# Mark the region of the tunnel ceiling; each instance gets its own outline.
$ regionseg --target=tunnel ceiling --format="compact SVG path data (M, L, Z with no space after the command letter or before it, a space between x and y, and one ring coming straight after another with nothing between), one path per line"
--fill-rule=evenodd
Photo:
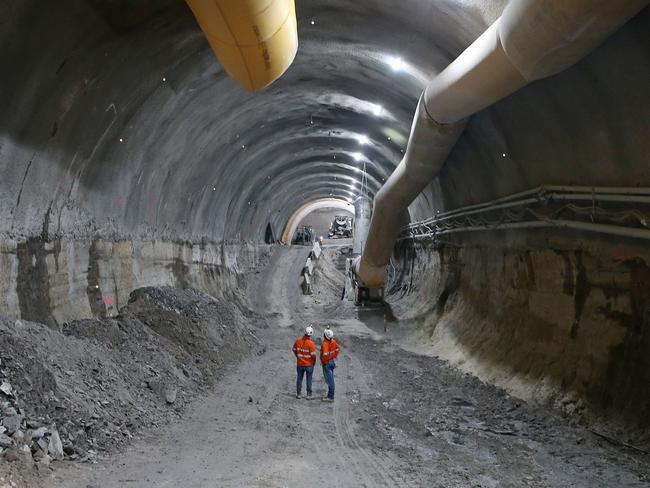
M223 73L185 3L174 1L137 3L111 0L43 2L35 0L7 0L0 7L0 65L4 68L0 96L0 220L3 232L13 235L102 234L261 241L269 221L278 234L291 214L305 202L324 197L353 198L359 194L364 164L368 175L368 192L375 193L401 159L417 99L426 81L442 69L496 19L507 2L503 0L321 0L297 1L300 46L295 62L281 79L260 93L244 93ZM648 80L647 45L648 9L581 65L558 77L539 83L474 118L441 176L412 206L413 217L541 184L617 178L617 184L648 184L650 177L642 155L648 148L648 128L638 118L649 110L642 79ZM594 133L597 144L585 142ZM635 71L624 71L629 62Z

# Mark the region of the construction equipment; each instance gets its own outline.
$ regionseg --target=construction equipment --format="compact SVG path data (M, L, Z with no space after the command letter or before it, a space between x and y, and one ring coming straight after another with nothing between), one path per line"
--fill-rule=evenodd
M329 233L329 238L351 238L353 231L353 218L349 216L345 216L337 215L330 226Z
M299 228L296 232L293 240L293 244L306 245L310 245L314 240L314 232L313 227L309 226L304 226Z

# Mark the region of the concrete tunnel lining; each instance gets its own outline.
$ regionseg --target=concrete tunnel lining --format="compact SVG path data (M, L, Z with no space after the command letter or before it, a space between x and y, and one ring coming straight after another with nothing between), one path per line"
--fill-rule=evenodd
M296 59L282 78L260 93L242 93L220 68L183 1L148 2L121 10L129 2L65 0L53 4L34 0L8 0L0 4L0 142L0 316L46 323L53 327L78 318L115 315L135 288L167 285L196 288L224 298L241 285L239 278L267 261L274 248L263 243L267 226L286 235L315 202L346 202L358 195L365 161L370 195L374 196L402 158L412 117L424 84L456 57L501 14L507 0L404 0L398 10L392 0L319 0L297 3L300 45ZM650 257L646 246L623 239L550 229L451 235L435 243L403 242L397 245L388 274L386 300L417 342L408 346L420 354L437 354L454 366L523 399L557 407L567 413L608 419L620 427L633 425L638 443L648 442L648 422L641 413L650 407L648 354L649 298L646 290ZM646 90L650 72L650 9L646 8L576 66L529 86L472 117L437 178L408 207L411 221L547 184L650 187L650 99ZM101 301L110 296L112 311Z
M367 134L373 145L362 146L353 139L322 138L323 162L342 161L354 165L355 161L346 154L364 151L383 177L389 174L403 149L382 137L383 118L376 120L365 109L312 104L319 89L348 91L354 98L380 104L406 132L420 86L408 82L369 96L384 79L401 78L372 49L363 60L359 79L334 79L332 70L354 73L342 63L309 81L309 69L316 65L321 21L312 28L306 21L302 53L287 77L271 88L261 107L256 102L262 96L239 94L219 70L185 10L158 19L156 29L128 32L129 41L149 51L120 50L120 44L93 11L74 4L77 24L96 22L96 54L77 63L64 49L79 53L79 29L71 28L62 42L49 47L48 63L29 63L32 82L24 96L3 97L3 113L18 115L1 123L5 135L3 172L8 190L3 192L3 217L18 234L39 232L48 207L61 212L62 233L81 231L73 227L119 228L123 234L167 231L170 236L231 240L238 217L247 222L248 204L266 184L275 164L291 164L302 170L285 187L294 188L310 171L309 148L339 120L355 133ZM558 184L574 181L576 174L595 173L594 184L614 179L629 185L648 175L637 142L644 145L644 130L624 110L647 110L640 84L645 75L625 76L625 65L642 71L642 20L636 20L599 50L605 54L592 56L575 69L527 89L474 118L442 173L443 190L435 192L435 201L415 203L417 217L425 218L433 212L484 200L544 183L551 173ZM4 64L15 66L3 94L20 93L19 77L27 73L16 56L19 44L8 42L3 54ZM441 56L433 65L417 59L426 59L424 40L402 58L432 74L449 60ZM145 58L150 65L146 79L136 87L124 76ZM259 241L267 222L258 222L239 237ZM326 44L324 55L335 58L336 51L351 54L345 44ZM30 11L27 3L11 10L17 21L12 28L21 29L20 13ZM37 82L39 72L61 87L53 91ZM298 198L280 210L282 220L302 201ZM600 134L596 143L575 145L592 133ZM318 14L317 4L301 13L305 20ZM129 96L122 101L114 88L123 83ZM235 167L247 168L248 179L240 179ZM305 91L286 90L300 79ZM614 90L621 103L611 105L608 101ZM73 22L53 14L54 23ZM74 218L66 203L75 200ZM540 125L546 128L546 137L538 138ZM171 42L178 51L159 48ZM608 176L591 170L601 165ZM522 104L527 107L525 118L519 115ZM89 58L103 59L95 68ZM328 196L329 188L324 186L320 196ZM363 47L355 44L355 53L363 53ZM495 3L484 10L496 13ZM571 126L561 122L580 119ZM277 213L270 203L269 214ZM161 196L173 194L167 202ZM225 222L234 223L228 231Z

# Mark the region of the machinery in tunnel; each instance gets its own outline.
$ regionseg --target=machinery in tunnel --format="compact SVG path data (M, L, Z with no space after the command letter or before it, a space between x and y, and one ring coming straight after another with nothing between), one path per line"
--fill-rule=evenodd
M353 234L353 218L348 216L340 215L336 215L333 220L328 231L328 237L336 239L337 238L351 238Z
M295 233L292 242L293 244L302 245L310 245L314 242L315 238L314 230L312 226L305 225L298 228Z

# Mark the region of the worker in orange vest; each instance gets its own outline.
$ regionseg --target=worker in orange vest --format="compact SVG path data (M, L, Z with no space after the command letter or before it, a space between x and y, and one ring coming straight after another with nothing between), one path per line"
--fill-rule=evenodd
M314 332L312 325L305 328L304 335L295 341L293 347L293 352L297 360L297 375L296 388L297 392L296 396L297 400L301 398L302 384L303 378L306 373L306 384L307 398L309 401L312 397L312 383L313 371L316 360L316 348L311 338Z
M334 370L336 367L336 359L340 351L338 344L333 338L333 332L329 327L324 331L324 335L321 347L320 358L322 365L323 374L328 387L328 392L326 397L322 397L321 400L330 402L334 402L335 387L334 374Z

